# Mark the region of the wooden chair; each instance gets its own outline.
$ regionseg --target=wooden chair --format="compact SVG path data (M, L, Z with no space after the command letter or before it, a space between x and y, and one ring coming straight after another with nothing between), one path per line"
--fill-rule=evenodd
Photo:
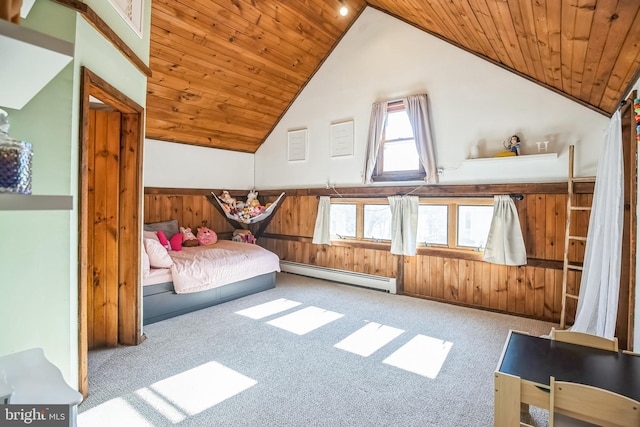
M618 342L617 338L613 338L613 340L598 336L584 333L567 330L557 330L552 327L551 334L551 339L556 341L579 345L613 351L618 351Z
M581 384L568 382L556 381L554 377L550 378L550 396L549 427L584 426L623 427L640 426L640 402L609 391Z

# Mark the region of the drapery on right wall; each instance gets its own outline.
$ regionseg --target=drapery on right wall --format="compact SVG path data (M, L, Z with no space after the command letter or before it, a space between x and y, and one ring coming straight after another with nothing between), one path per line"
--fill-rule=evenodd
M623 203L624 174L622 146L621 115L619 110L614 113L609 124L597 169L591 213L588 230L576 318L571 330L597 335L610 339L615 335L620 283L622 251L623 219L624 208Z

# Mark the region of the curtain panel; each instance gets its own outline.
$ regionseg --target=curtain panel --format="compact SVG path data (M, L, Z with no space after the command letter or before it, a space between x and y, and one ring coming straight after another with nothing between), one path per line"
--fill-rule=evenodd
M526 250L519 221L517 210L513 201L509 195L499 195L494 197L494 211L486 246L483 256L484 261L496 264L516 266L527 264L527 259Z
M387 101L383 102L377 102L372 105L372 109L368 137L367 141L365 173L364 180L365 184L370 184L374 173L381 143L382 135L387 112Z
M608 128L597 169L591 214L588 229L583 268L576 317L571 330L600 336L610 339L614 338L618 305L622 249L623 219L623 190L624 186L621 123L621 117L619 109L612 117Z
M411 256L416 255L419 200L417 196L389 196L388 199L391 212L391 248L390 253L398 255L407 255Z
M416 148L423 166L426 173L425 180L428 183L438 183L438 178L435 151L429 119L428 102L427 94L420 94L402 98L412 127Z
M318 244L331 245L330 232L330 207L331 205L329 196L321 196L319 199L318 209L312 242L314 244Z

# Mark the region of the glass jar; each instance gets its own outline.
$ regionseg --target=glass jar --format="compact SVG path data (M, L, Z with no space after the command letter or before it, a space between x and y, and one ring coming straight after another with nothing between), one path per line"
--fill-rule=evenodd
M22 141L15 140L8 135L9 125L7 112L0 109L0 193L4 192L26 194L31 194L32 164L32 144Z

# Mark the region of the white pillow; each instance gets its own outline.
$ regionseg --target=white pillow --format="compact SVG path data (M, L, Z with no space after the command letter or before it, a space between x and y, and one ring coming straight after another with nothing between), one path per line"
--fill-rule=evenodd
M147 278L149 276L150 272L150 260L147 252L143 244L142 257L142 268L143 278Z
M159 242L159 240L156 231L143 231L143 238L146 239L151 239L155 240Z
M149 258L151 268L170 268L173 264L173 262L167 251L160 243L161 242L151 239L144 239L144 245Z

